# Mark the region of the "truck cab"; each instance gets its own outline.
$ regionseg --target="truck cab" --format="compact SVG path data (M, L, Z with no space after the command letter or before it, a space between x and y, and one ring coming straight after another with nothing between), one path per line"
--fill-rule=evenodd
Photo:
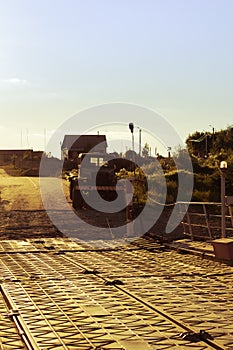
M70 177L70 197L72 200L72 204L75 209L82 207L84 203L84 199L82 195L85 191L88 195L88 191L97 190L100 194L100 195L108 200L108 198L114 198L115 188L117 181L114 162L108 154L100 153L81 153L78 158L78 165L77 174ZM81 195L80 190L83 190Z

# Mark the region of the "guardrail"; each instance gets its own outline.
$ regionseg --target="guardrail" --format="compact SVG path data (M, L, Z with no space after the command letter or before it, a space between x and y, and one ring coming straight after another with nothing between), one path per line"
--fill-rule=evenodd
M183 233L188 237L193 240L199 240L208 241L215 239L220 238L222 233L221 224L222 215L221 212L222 207L222 203L216 202L178 202L170 204L165 204L160 203L149 197L150 201L155 205L161 205L165 207L174 207L175 204L179 206L179 211L183 216L183 220L180 222L183 226ZM226 201L225 205L226 211L225 219L226 229L226 237L233 237L233 197L226 197Z
M184 215L182 222L184 234L193 240L197 239L200 240L210 240L222 237L221 236L221 219L222 217L221 212L222 204L214 202L178 202L180 210ZM226 213L225 217L226 227L226 237L233 237L233 215L231 203L226 206Z

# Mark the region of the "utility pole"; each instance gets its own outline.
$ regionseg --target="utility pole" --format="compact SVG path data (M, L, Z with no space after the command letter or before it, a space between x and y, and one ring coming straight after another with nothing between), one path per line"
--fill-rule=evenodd
M139 128L139 156L141 156L141 132L142 132L141 128Z
M46 128L44 128L44 152L46 149Z
M208 156L208 135L206 131L205 136L205 155L207 159Z

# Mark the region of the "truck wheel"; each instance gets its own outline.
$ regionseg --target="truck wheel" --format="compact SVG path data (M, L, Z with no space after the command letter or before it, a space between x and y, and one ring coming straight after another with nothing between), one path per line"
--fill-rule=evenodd
M77 190L73 189L72 194L72 205L74 209L78 209L82 208L82 207L84 203L83 197L82 196L80 192L80 190Z
M115 200L117 198L117 194L116 191L112 191L108 190L110 191L102 191L104 192L103 197L105 200L110 202Z
M69 191L70 199L72 200L73 189L73 185L72 180L70 180Z

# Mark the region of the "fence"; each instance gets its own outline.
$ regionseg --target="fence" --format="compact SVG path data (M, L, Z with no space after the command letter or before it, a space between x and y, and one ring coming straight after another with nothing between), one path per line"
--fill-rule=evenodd
M222 219L221 211L222 203L208 202L179 202L180 212L185 215L182 221L183 229L183 233L191 239L194 240L210 240L222 237L221 236L221 217ZM226 222L226 237L233 237L233 214L231 204L226 207L225 224Z
M175 204L179 206L179 211L183 218L181 222L183 229L183 234L189 238L195 240L210 241L221 237L222 230L221 225L221 221L222 217L221 213L222 205L221 203L213 202L178 202L170 204L165 204L157 202L153 198L149 197L150 203L154 206L158 205L163 207L167 209L171 208L169 212L166 211L166 218L161 218L167 221L173 210ZM226 204L225 224L226 226L226 237L233 237L233 210L231 204ZM233 199L232 204L233 206Z

